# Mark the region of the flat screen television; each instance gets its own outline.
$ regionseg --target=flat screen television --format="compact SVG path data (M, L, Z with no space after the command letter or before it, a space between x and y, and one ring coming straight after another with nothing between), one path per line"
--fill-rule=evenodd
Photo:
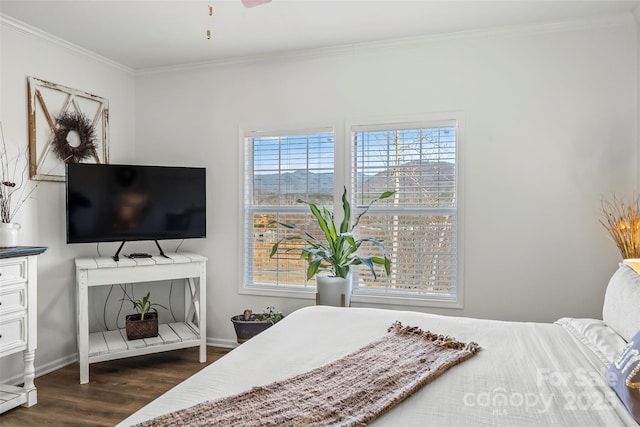
M67 243L84 243L151 240L184 239L206 237L206 168L78 163L66 163L66 221Z

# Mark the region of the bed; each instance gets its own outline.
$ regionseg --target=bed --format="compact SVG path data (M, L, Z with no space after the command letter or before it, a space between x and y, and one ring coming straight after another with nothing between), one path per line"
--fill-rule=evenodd
M277 324L242 345L166 393L123 421L119 426L128 426L209 400L222 398L314 369L353 352L386 334L388 326L396 321L453 337L464 342L476 341L482 349L474 356L455 366L373 421L371 425L380 426L639 426L607 382L606 374L612 363L627 346L629 331L622 334L613 325L631 328L637 326L640 297L640 276L623 264L611 280L605 300L604 320L563 318L552 324L498 321L434 315L424 313L366 308L307 307L294 312ZM632 322L623 317L626 310L631 310Z

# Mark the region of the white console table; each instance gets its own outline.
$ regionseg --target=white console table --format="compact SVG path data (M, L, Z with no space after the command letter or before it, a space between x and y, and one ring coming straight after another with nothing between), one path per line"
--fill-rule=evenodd
M185 253L167 253L168 258L160 256L132 259L124 258L116 262L111 257L89 258L79 258L75 260L76 269L78 332L78 348L80 371L80 384L89 383L89 364L104 361L196 346L200 346L199 359L201 363L206 362L206 258L197 254ZM89 333L88 296L90 287L118 284L185 279L185 321L159 325L159 336L147 339L127 340L125 329Z
M0 384L0 414L19 405L30 406L37 404L37 392L34 383L35 372L34 363L37 344L37 256L45 251L47 247L30 247L0 248L0 358L19 352L23 353L24 366L22 387L5 384Z

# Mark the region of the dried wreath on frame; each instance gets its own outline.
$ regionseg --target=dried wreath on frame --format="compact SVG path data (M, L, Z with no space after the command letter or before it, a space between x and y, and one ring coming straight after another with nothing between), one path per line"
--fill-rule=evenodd
M29 151L29 177L34 180L65 181L65 163L109 163L108 154L108 131L109 113L108 100L93 94L28 76Z
M84 114L75 112L65 114L57 120L58 126L54 136L53 145L54 151L61 160L76 163L95 155L96 146L95 139L95 131L90 120ZM79 144L75 147L70 144L67 138L71 131L77 132L79 139Z

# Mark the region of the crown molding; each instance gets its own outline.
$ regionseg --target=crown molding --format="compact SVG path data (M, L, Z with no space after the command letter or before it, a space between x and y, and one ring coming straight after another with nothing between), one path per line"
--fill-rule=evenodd
M475 30L385 40L283 52L227 58L218 60L142 69L134 69L50 34L6 15L0 13L0 22L24 33L35 36L127 73L135 76L166 73L199 69L269 62L302 58L308 58L341 55L351 55L372 51L454 41L526 36L614 27L640 23L640 6L630 13L524 25L514 25Z
M9 27L21 32L41 39L47 42L54 44L111 67L115 68L128 74L134 75L136 71L133 69L103 56L99 55L94 52L69 42L16 19L0 13L0 23L5 24Z
M230 58L203 62L151 68L137 70L135 75L143 75L158 74L207 68L212 68L286 60L309 57L319 57L339 55L352 55L372 51L455 41L473 40L522 36L531 36L556 33L615 27L626 25L636 25L635 19L640 19L640 6L634 10L635 14L629 13L587 18L523 25L514 25L456 32L358 43L318 48Z

